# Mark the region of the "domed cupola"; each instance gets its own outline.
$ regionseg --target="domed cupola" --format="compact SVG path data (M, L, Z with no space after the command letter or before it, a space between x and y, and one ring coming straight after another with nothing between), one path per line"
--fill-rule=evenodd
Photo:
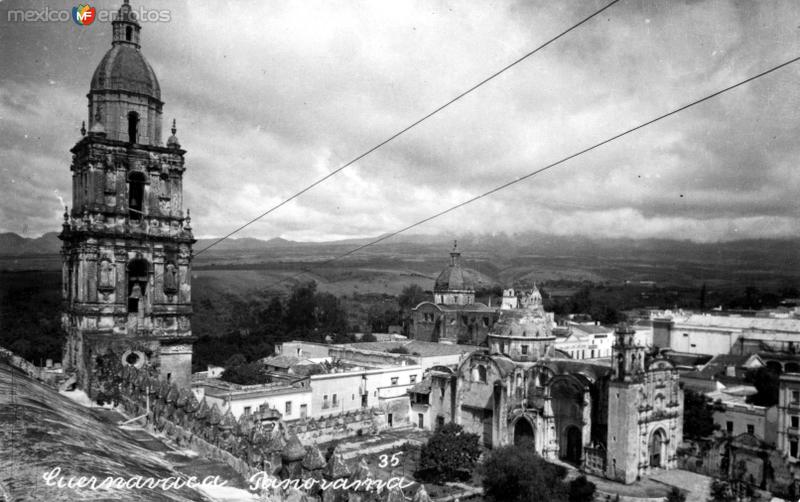
M440 304L453 304L460 305L473 304L475 300L474 285L474 281L468 272L462 268L460 261L461 254L458 250L457 245L455 241L453 249L450 254L451 258L450 264L440 273L435 282L434 289L434 295L435 303Z
M141 27L129 3L126 0L115 15L112 24L112 46L103 58L95 71L91 81L89 97L89 113L90 131L99 128L94 125L100 121L107 137L113 140L150 145L161 145L161 114L162 106L160 86L152 68L143 55L140 48Z

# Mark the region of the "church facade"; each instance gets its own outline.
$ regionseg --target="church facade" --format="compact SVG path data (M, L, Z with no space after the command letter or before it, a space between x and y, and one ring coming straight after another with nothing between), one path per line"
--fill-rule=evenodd
M113 19L112 44L93 75L88 96L89 129L82 128L83 136L72 149L73 208L65 210L62 232L63 313L62 323L67 335L64 358L65 368L76 374L78 385L90 392L93 376L103 357L119 358L122 363L140 367L147 364L157 368L161 377L182 386L189 386L191 376L192 336L190 320L192 315L190 266L194 241L188 210L184 214L182 192L185 161L173 121L172 134L164 145L162 141L162 107L160 87L153 71L142 54L140 43L141 27L127 0Z

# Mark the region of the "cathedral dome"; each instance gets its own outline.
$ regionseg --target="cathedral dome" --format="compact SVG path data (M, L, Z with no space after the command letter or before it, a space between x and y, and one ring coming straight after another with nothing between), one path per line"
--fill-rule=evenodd
M435 282L434 291L470 291L474 290L475 283L469 272L462 268L460 262L460 252L457 251L457 245L454 245L453 251L450 253L451 257L451 263L440 273Z
M135 93L154 98L160 101L161 96L159 83L153 70L137 46L130 44L115 44L105 55L98 66L91 81L90 93L96 92L119 91Z

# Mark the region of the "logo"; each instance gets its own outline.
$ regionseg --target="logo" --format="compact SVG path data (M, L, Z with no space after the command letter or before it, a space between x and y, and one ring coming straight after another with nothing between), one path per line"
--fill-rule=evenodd
M85 4L82 4L76 7L73 7L72 12L72 17L76 24L84 26L92 24L95 20L96 16L96 9Z

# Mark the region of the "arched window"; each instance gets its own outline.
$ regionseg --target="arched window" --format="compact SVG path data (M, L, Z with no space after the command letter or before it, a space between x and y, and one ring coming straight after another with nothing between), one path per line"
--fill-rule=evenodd
M126 39L127 41L131 41L132 37L132 31L133 31L132 27L128 26L127 28L126 26Z
M128 113L128 134L130 143L136 143L138 138L138 131L139 115L136 111L132 111Z
M132 172L128 178L129 183L128 190L129 200L128 198L129 217L133 220L141 220L143 215L143 206L145 179L144 173L138 172Z

